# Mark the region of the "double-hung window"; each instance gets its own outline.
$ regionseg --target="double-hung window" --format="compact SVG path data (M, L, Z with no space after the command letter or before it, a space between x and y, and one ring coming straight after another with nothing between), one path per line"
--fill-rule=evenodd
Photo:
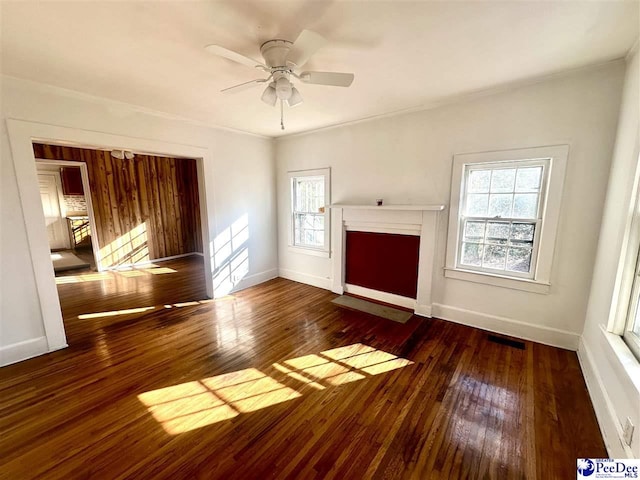
M450 216L445 276L454 278L543 293L548 293L553 252L558 223L562 186L568 151L566 145L517 150L458 155L454 156Z
M291 195L291 212L290 247L302 249L308 253L328 255L329 249L329 211L330 173L329 168L325 169L289 172Z
M549 159L527 160L469 165L465 166L462 205L462 211L459 217L461 235L457 260L459 266L471 270L502 274L530 279L534 277L537 249L537 242L542 221L542 213L544 205L544 188Z

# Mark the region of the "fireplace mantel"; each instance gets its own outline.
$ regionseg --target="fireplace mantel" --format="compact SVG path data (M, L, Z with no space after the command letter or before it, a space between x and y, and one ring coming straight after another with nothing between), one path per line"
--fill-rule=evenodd
M362 209L385 210L394 210L417 211L442 211L445 207L445 205L373 205L339 204L333 204L329 206L332 209Z
M332 291L339 294L350 293L413 309L416 314L427 317L431 316L432 290L438 215L446 205L366 205L334 204L330 206L332 213L331 217L332 227ZM390 233L420 236L417 295L416 299L405 297L387 292L383 292L345 283L345 244L347 231L359 231L379 233Z

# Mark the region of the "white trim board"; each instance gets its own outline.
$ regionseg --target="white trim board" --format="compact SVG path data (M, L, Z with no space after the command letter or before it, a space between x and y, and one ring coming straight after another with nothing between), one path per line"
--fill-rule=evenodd
M256 273L245 277L231 290L231 294L260 284L267 281L278 277L278 268L274 268L265 271Z
M130 112L144 114L167 120L187 123L196 127L200 127L209 128L241 135L245 135L259 138L270 139L274 137L208 122L201 121L196 119L154 109L135 104L115 100L49 84L38 81L16 77L11 75L2 74L0 77L12 81L20 83L27 83L32 87L42 92L49 93L105 106L110 111L114 111L118 113Z
M432 317L441 319L473 327L492 332L532 341L543 344L575 351L577 350L580 338L580 334L544 326L536 325L507 318L473 311L447 305L432 303Z
M623 62L631 54L627 52L626 56L617 56L606 59L599 63L544 74L528 78L513 81L494 86L442 97L429 102L389 112L374 114L356 119L339 122L303 131L274 136L275 140L285 140L290 138L311 135L316 133L384 119L452 106L499 94L511 92L525 87L549 81L560 80L571 76L606 68L615 63Z
M331 280L332 279L308 274L288 269L279 268L278 272L278 276L290 280L320 288L327 290L331 290Z
M577 353L583 375L602 435L604 440L607 451L610 458L633 458L633 453L630 447L624 445L621 439L623 436L622 429L619 424L616 413L611 400L599 374L595 366L592 355L583 338L580 338L579 347Z
M208 148L184 145L157 140L140 138L79 129L13 119L7 119L7 127L20 198L23 211L28 243L45 334L49 351L67 347L65 332L50 254L37 179L36 163L32 145L34 141L57 144L92 145L104 148L121 148L125 144L129 149L165 155L196 158L198 166L198 179L200 199L201 227L204 246L209 246L209 217L207 211L206 194L214 192L211 184L207 190L206 176L202 174L204 162L212 162L212 153ZM204 255L206 294L213 299L213 276L211 262L211 255Z
M189 252L187 253L181 254L165 257L158 258L135 263L123 264L112 267L106 268L105 267L104 271L117 271L123 269L127 269L134 268L138 266L147 265L155 263L168 261L172 260L186 257L194 255L205 256L199 252Z
M19 362L51 351L48 347L47 338L42 336L27 340L7 345L0 347L0 367ZM63 348L67 346L66 344L59 348Z

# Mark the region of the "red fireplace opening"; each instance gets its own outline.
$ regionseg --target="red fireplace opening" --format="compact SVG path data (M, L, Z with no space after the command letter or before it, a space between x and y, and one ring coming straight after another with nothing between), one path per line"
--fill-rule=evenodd
M346 283L384 292L391 293L415 299L417 294L418 265L420 241L420 236L353 231L347 231L345 248L346 252L345 279Z

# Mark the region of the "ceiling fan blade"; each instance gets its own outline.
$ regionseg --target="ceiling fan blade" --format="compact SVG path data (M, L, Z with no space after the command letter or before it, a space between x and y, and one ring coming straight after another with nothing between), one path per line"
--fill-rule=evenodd
M293 44L287 56L287 64L291 66L292 65L299 68L303 66L316 51L327 43L327 40L315 32L308 30L303 30Z
M262 63L254 60L250 58L226 48L218 45L213 44L205 46L205 50L215 55L223 57L238 63L252 68L259 67L264 68L268 68Z
M305 83L314 84L333 86L348 87L351 85L354 79L354 74L350 73L328 72L306 71L308 72L302 72L299 76L300 80Z
M240 91L252 86L255 84L260 83L266 83L270 78L266 79L256 79L241 83L221 90L221 92L238 91Z

